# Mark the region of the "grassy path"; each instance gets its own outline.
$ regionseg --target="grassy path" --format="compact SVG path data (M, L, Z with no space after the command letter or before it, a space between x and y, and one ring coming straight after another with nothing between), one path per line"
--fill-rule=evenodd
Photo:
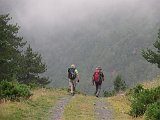
M106 103L106 98L97 98L94 96L75 95L71 100L66 106L64 110L64 113L61 120L111 120L113 119L112 112L110 105Z
M61 98L67 95L67 92L63 90L53 89L38 89L33 91L33 96L28 100L23 100L20 102L13 102L9 101L0 104L0 120L47 120L50 115L49 112L50 108L54 106L60 98Z
M54 107L52 111L51 109L51 114L50 112L51 116L50 120L60 120L64 112L64 108L68 103L71 99L71 96L68 96L61 98Z
M95 117L95 112L94 114L95 108L96 98L92 96L76 95L74 96L73 96L71 100L67 106L66 106L64 110L65 110L61 120L96 120Z
M113 120L112 111L110 105L107 103L105 98L98 98L96 104L96 110L95 111L97 120Z

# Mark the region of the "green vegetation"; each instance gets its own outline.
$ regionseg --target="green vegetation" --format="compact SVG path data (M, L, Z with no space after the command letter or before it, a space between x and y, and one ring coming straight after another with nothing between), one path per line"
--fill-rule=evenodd
M148 89L144 89L141 85L138 85L130 91L130 95L131 106L130 115L135 116L133 117L141 116L145 114L145 116L146 120L159 120L160 118L160 103L159 105L160 99L160 86L159 86L155 88ZM159 28L158 36L158 40L153 44L156 50L156 52L150 49L144 50L142 52L142 56L149 62L153 64L157 64L158 68L160 68L160 35L160 30Z
M74 36L70 35L66 37L67 32L63 32L62 38L59 31L58 36L56 40L61 39L65 38L67 42L62 43L64 44L57 43L55 49L59 49L62 53L55 52L47 50L45 51L48 57L50 69L50 74L58 83L55 82L54 87L64 83L62 72L65 73L64 65L67 68L68 61L76 61L82 76L82 81L88 79L93 69L97 64L103 66L105 70L105 74L108 80L119 72L123 73L127 81L131 84L147 77L150 77L156 74L156 69L151 69L152 67L145 63L138 52L145 47L151 42L150 38L153 38L154 29L156 28L156 24L148 31L148 27L144 28L145 25L136 26L132 22L133 26L129 23L125 23L126 26L117 26L110 24L105 24L103 20L98 24L94 24L95 28L91 26L84 30L74 28L74 32ZM45 89L34 91L33 95L32 97L28 85L33 87L38 86L43 86L49 83L49 78L45 77L42 77L42 73L46 72L47 68L46 64L42 62L42 55L33 51L30 45L26 48L27 43L18 33L20 27L16 24L11 24L9 15L0 15L0 99L2 102L0 105L0 119L16 120L27 119L47 119L49 109L58 99L67 94L54 89L54 91ZM128 96L120 95L108 98L108 100L112 105L115 111L116 116L115 117L119 119L140 119L144 116L146 120L160 120L160 86L151 89L145 88L140 84L129 91ZM88 97L86 102L86 96L82 95L76 95L70 103L65 107L65 113L62 119L66 120L75 119L84 119L95 120L94 111L94 106L96 98ZM142 56L149 62L153 64L157 64L160 69L160 29L158 35L158 40L153 44L156 51L149 49L142 51ZM104 97L112 96L121 91L126 90L126 84L118 74L114 82L114 91L104 91ZM97 30L96 26L99 26L102 22L104 27L105 26L111 25L112 30L105 32L108 27L101 28ZM115 23L121 21L117 17L111 16L110 17ZM84 88L89 89L86 81L81 83ZM126 18L122 18L129 22L130 15ZM11 101L3 102L7 100L20 100L13 102ZM71 54L73 48L75 49L73 54ZM146 29L146 31L141 32L142 29ZM139 118L130 118L132 116ZM27 100L21 99L22 98L27 98ZM67 29L69 32L73 32L71 29L71 31ZM77 35L75 31L79 31ZM114 43L111 41L115 39ZM145 23L144 21L139 23ZM53 63L49 61L55 61ZM128 116L129 112L131 116ZM129 102L127 97L129 97Z
M47 67L43 62L42 64L42 59L41 55L35 52L33 52L32 48L30 46L29 44L29 46L26 50L22 56L22 58L20 62L20 67L21 67L19 72L18 75L18 82L28 84L35 84L33 83L40 85L45 85L49 83L48 78L42 77L41 79L39 75L40 73L44 73L47 69Z
M121 79L123 78L119 75L118 75L115 80L114 83L114 90L117 92L121 91L125 91L127 87L126 84L124 80Z
M76 95L75 95L70 102L65 108L64 117L63 115L62 120L95 120L95 118L94 111L95 113L94 105L96 101L96 98L92 96Z
M26 45L26 43L23 39L23 38L18 36L19 27L17 24L15 25L10 22L11 19L8 14L6 15L0 15L0 99L3 99L18 100L21 98L29 98L31 95L29 87L23 84L26 84L32 86L30 87L39 86L43 86L49 83L50 81L45 77L40 77L40 74L45 72L47 70L46 68L47 66L42 62L42 58L40 54L33 52L33 51L29 44L29 46L26 50L22 48Z
M29 97L31 98L27 100L22 100L19 102L13 102L9 101L3 102L0 104L0 120L48 120L50 115L50 111L51 107L53 107L60 98L68 94L67 93L67 92L63 90L55 89L37 89L33 91L33 96Z
M149 114L149 112L152 107L149 108L147 107L152 104L159 101L157 100L160 100L160 86L155 88L153 88L149 90L150 89L145 89L142 87L138 85L139 86L137 86L131 90L129 97L130 97L131 106L130 115L134 116L135 117L144 115L144 114L148 108L148 114ZM160 106L157 106L157 110L159 107ZM158 115L160 113L157 113L157 117Z
M112 107L113 111L114 119L117 120L142 120L144 119L140 117L134 118L132 116L128 115L128 113L130 110L130 102L128 101L128 97L124 95L115 95L117 96L108 97L106 101L110 103Z
M0 69L0 80L5 80L3 79L10 81L17 76L14 75L16 75L19 64L18 60L21 56L21 51L19 49L24 47L26 43L22 41L22 37L19 37L18 34L19 27L17 25L9 24L9 21L12 19L8 17L10 16L8 15L0 15Z
M152 101L153 99L153 101L157 99L158 98L153 96L155 95L156 97L156 92L159 97L158 91L158 86L160 86L160 81L159 77L155 79L154 80L145 82L142 84L140 84L133 88L128 90L127 91L125 94L119 94L115 96L109 97L107 98L107 102L108 102L112 105L113 109L114 116L115 120L122 120L120 119L129 120L145 120L143 119L149 120L147 119L154 120L160 120L158 119L153 119L156 118L159 114L159 106L157 106L159 101L158 99L157 102L152 103L148 105L147 104L147 108L145 112L145 115L141 116L135 117L129 115L130 111L134 108L132 108L132 104L137 105L141 103L135 103L133 102L137 102L135 98L137 97L138 102L140 102L139 98L140 99L141 98L143 104L148 103L146 102L150 101L150 100L146 100L151 96L155 98L156 99L151 98L151 100ZM152 96L153 95L149 93L146 97L146 95L139 95L139 94L143 93L141 92L146 90L151 92L152 91L154 95ZM133 94L132 95L132 96L129 95ZM157 90L157 91L153 91L156 90ZM138 109L138 106L137 107Z
M159 120L160 118L160 101L156 102L148 106L146 112L145 111L145 116L146 120Z
M29 44L29 46L26 50L22 48L26 45L26 43L23 39L23 38L18 36L19 26L17 25L11 24L11 17L10 19L9 15L0 15L0 69L0 81L17 81L20 83L28 84L32 83L31 84L45 85L49 83L49 82L48 78L42 77L40 77L40 74L45 72L46 70L46 65L42 62L42 58L40 54L33 52Z
M116 93L120 93L118 92L123 91L124 92L127 88L127 86L124 80L121 79L123 78L119 75L118 74L113 83L114 85L114 90L110 91L104 91L103 95L105 96L103 97L108 97L116 95Z
M154 44L153 44L156 49L156 52L155 52L152 50L151 49L147 49L147 51L142 50L144 51L142 51L142 56L149 62L153 64L157 64L159 69L160 67L160 61L159 63L160 59L160 30L159 28L158 39Z
M109 97L114 96L116 92L113 90L111 91L104 91L103 94L104 97Z
M0 99L15 100L20 100L20 98L28 98L32 95L30 90L28 86L23 84L21 84L10 82L4 81L0 81Z

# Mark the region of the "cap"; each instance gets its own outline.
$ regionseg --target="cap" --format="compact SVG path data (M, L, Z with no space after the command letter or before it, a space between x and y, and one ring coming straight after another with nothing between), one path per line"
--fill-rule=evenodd
M100 66L99 65L96 69L102 70Z

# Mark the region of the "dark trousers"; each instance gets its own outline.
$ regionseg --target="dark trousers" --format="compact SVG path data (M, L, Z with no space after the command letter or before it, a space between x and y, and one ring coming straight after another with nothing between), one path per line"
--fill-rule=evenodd
M98 96L99 96L101 89L101 83L95 82L96 88L96 90L95 95Z

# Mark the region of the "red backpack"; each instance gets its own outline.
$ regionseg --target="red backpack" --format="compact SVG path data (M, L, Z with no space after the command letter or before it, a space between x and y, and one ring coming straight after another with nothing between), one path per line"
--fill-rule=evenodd
M93 75L94 81L97 82L99 81L100 77L100 70L96 69Z

